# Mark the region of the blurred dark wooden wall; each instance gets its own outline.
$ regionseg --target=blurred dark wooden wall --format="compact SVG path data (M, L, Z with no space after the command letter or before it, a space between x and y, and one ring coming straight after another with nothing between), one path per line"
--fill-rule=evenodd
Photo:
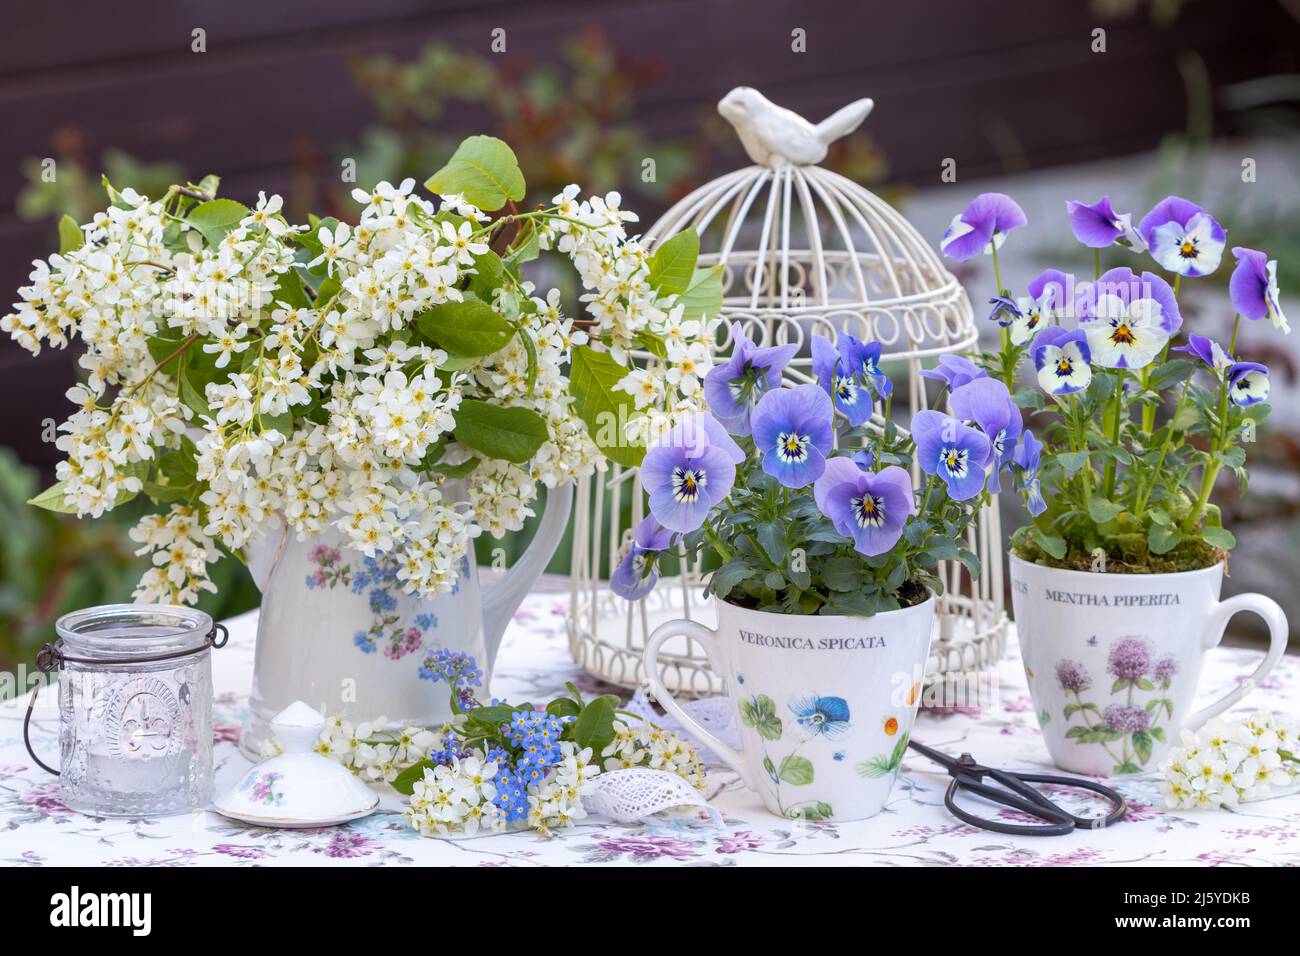
M372 119L344 64L351 54L384 51L403 57L436 39L488 53L491 29L506 28L509 57L535 62L553 59L561 40L593 25L602 28L615 47L640 57L661 57L666 76L645 90L640 117L650 132L691 134L702 104L712 103L734 85L748 84L816 120L858 95L876 98L868 128L887 155L894 180L936 183L942 158L955 157L963 181L1001 170L1079 161L1148 148L1185 122L1186 92L1174 59L1181 50L1196 50L1215 85L1295 67L1300 46L1294 22L1271 1L1190 0L1172 27L1156 27L1142 14L1126 20L1102 20L1086 2L938 0L864 3L784 0L623 0L619 2L474 0L261 0L119 0L113 4L46 0L7 5L0 48L0 289L13 290L25 279L31 259L49 253L52 228L18 220L12 210L23 157L54 155L60 131L77 130L89 156L116 145L146 160L176 160L195 175L210 171L224 175L223 193L248 201L258 190L286 191L304 155L327 162L331 148ZM56 452L39 441L40 419L67 414L62 393L73 377L71 356L47 353L35 362L5 339L0 346L0 444L14 446L26 460L48 467ZM1091 30L1106 27L1108 53L1091 53ZM191 53L191 29L206 29L207 53ZM807 53L791 53L791 30L806 30Z

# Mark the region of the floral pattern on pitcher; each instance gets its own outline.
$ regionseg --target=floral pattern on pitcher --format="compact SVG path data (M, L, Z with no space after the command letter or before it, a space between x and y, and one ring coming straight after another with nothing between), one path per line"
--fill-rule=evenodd
M1175 657L1168 655L1155 659L1153 642L1141 636L1122 636L1110 644L1105 672L1112 678L1108 703L1103 706L1084 695L1093 688L1092 678L1083 665L1072 659L1060 659L1055 666L1056 681L1069 699L1062 711L1068 727L1066 738L1081 744L1094 744L1102 747L1115 763L1116 775L1142 773L1151 757L1154 741L1164 742L1167 734L1158 721L1174 716L1174 704L1169 692L1180 665Z
M268 806L278 806L283 805L284 798L283 793L276 790L275 785L281 779L282 775L275 772L267 772L254 776L250 775L240 785L239 789L250 793L252 799Z
M357 595L366 595L373 618L370 628L354 633L353 642L364 654L379 652L392 661L424 650L426 634L438 627L438 616L428 612L417 614L407 624L398 610L402 583L398 576L398 560L390 555L363 557L359 566L344 562L339 548L322 544L313 548L308 557L316 570L305 578L308 589L345 587ZM457 578L450 592L453 596L459 592L462 580L469 574L468 557L462 557Z

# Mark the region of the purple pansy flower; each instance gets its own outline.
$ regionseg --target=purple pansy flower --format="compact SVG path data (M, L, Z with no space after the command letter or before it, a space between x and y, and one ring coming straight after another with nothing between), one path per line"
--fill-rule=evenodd
M1021 487L1026 497L1026 505L1030 514L1035 517L1046 510L1046 503L1042 495L1038 474L1041 462L1042 443L1038 441L1031 430L1026 430L1022 436L1020 444L1015 451L1013 462L1020 470Z
M754 442L762 458L762 469L788 487L801 488L815 481L824 471L828 455L834 444L833 410L830 398L819 386L809 384L769 391L760 399L751 416Z
M941 250L952 259L969 260L982 252L991 253L1002 244L1007 233L1026 224L1027 219L1021 207L1010 197L1001 193L985 193L975 197L961 214L954 218L940 243Z
M891 465L876 473L863 471L854 461L843 457L829 459L822 475L814 484L814 498L818 507L840 533L853 539L856 550L867 556L873 556L889 551L899 540L908 517L914 513L914 497L910 477L904 469Z
M647 450L641 466L642 483L648 493L651 512L666 529L685 533L701 526L711 508L727 495L735 481L736 460L728 449L710 441L708 427L697 421L695 427L685 428L679 426L668 433L663 442Z
M1031 356L1035 366L1039 385L1051 395L1064 395L1079 391L1087 387L1092 377L1090 365L1091 355L1086 334L1080 329L1069 330L1054 326L1043 330L1035 340L1031 349Z
M1248 319L1255 320L1269 318L1275 327L1286 333L1290 333L1290 327L1280 307L1277 273L1277 261L1268 259L1264 252L1243 247L1233 247L1232 252L1238 261L1230 279L1229 294L1233 305L1239 314Z
M853 454L852 459L861 469L866 470L870 469L874 461L874 454L869 448L863 448Z
M870 419L874 406L872 395L860 382L834 345L825 337L813 337L812 342L812 370L821 386L833 399L835 410L845 415L852 426L860 425Z
M1108 196L1104 196L1092 205L1077 201L1067 201L1066 206L1072 231L1079 242L1091 248L1106 248L1117 243L1138 252L1146 251L1147 244L1138 230L1133 226L1131 214L1119 214L1114 211Z
M667 439L668 443L680 445L692 444L703 441L721 450L737 465L745 460L745 453L719 421L707 412L696 412L684 416L668 433Z
M1057 269L1046 269L1027 285L1028 296L1017 299L1017 315L1010 325L1010 338L1013 345L1022 345L1030 341L1041 329L1057 324L1066 313L1073 298L1073 277Z
M1218 268L1226 242L1226 231L1197 204L1176 196L1168 196L1157 204L1139 223L1138 230L1148 247L1153 258L1166 270L1190 277L1207 275Z
M871 388L882 399L888 398L892 392L892 382L882 371L879 364L883 345L877 341L865 343L846 333L839 336L839 345L840 353L850 371L858 377L861 383Z
M616 594L630 601L640 600L652 591L658 580L658 574L656 560L659 554L671 545L673 533L662 527L654 516L650 515L637 524L633 532L633 540L629 549L610 579L610 587Z
M780 386L782 371L798 350L797 343L760 348L742 332L741 322L732 322L732 354L726 362L713 367L705 376L704 393L710 409L731 434L744 436L750 434L749 410L762 392L773 390Z
M920 467L925 473L938 476L945 482L950 496L955 500L966 500L980 493L985 484L985 469L991 457L991 444L987 436L955 419L935 411L928 410L915 413L912 422L912 434L916 445L917 459Z
M1245 407L1265 401L1270 394L1270 385L1268 368L1262 364L1251 362L1238 362L1228 369L1229 397L1234 404Z
M1207 337L1190 332L1187 345L1173 347L1172 351L1184 352L1197 357L1221 377L1228 368L1232 365L1233 359L1218 343Z
M1153 647L1150 641L1140 637L1128 636L1119 639L1112 644L1108 653L1107 671L1116 678L1136 681L1149 673L1152 665L1151 658Z
M1087 336L1092 362L1107 368L1138 369L1150 363L1183 324L1171 287L1154 273L1144 272L1139 278L1127 266L1106 271L1098 280L1081 291L1076 304L1080 323Z
M944 382L951 389L955 389L977 378L985 377L987 373L968 359L957 355L945 354L938 357L938 366L933 369L922 370L919 374L923 377Z
M1091 682L1086 670L1081 663L1071 660L1063 659L1057 663L1055 670L1058 682L1064 690L1077 693L1089 689Z
M1009 463L1023 428L1023 420L1019 409L1013 401L1006 385L1000 380L986 377L969 383L952 392L950 402L952 411L958 418L974 422L991 441L995 472Z
M996 322L1000 326L1005 328L1010 327L1021 317L1021 311L1015 299L1003 296L995 296L989 299L989 304L993 307L989 314L989 319Z

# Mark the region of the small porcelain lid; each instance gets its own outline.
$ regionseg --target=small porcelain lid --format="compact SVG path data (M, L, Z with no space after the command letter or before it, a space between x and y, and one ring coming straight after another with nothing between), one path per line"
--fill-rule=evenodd
M242 821L270 827L294 828L332 825L367 815L378 806L379 796L341 764L313 751L313 745L326 725L326 717L299 700L278 714L271 723L271 731L285 752L252 767L236 786L215 800L214 808L222 814Z

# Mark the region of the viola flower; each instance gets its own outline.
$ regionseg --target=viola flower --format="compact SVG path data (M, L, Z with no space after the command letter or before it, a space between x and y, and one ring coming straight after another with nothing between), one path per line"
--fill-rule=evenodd
M922 370L919 374L923 377L944 382L951 389L955 389L975 379L988 376L986 372L964 357L950 354L945 354L938 357L938 366L933 369Z
M835 410L844 414L852 426L860 425L870 419L874 408L874 401L869 391L861 386L857 376L852 372L838 350L827 338L817 336L812 339L812 370L820 385L833 399Z
M1222 377L1227 369L1233 364L1233 358L1216 342L1206 337L1191 333L1188 337L1188 344L1174 347L1172 351L1188 353L1198 358L1214 371L1217 376Z
M685 416L667 433L667 442L680 445L704 442L721 449L734 464L740 464L746 457L744 452L719 421L707 412L695 412Z
M713 367L705 376L704 391L709 408L731 434L743 436L750 435L749 410L762 393L780 388L782 371L798 350L798 344L759 347L745 335L740 322L732 322L732 350L730 358L724 363Z
M874 460L874 454L869 448L863 448L853 454L852 459L862 470L870 470Z
M641 466L642 483L648 493L651 512L662 526L672 531L687 533L702 525L710 509L728 495L735 479L736 462L725 448L711 442L704 427L683 428L679 426L668 433L664 442L648 449Z
M1010 326L1010 339L1013 345L1022 345L1028 342L1045 327L1058 324L1068 309L1073 281L1072 277L1056 269L1047 269L1028 284L1028 296L1017 299L1017 314Z
M1104 367L1134 369L1146 366L1160 353L1170 338L1183 324L1172 290L1164 280L1149 272L1143 272L1140 278L1127 267L1110 270L1082 292L1077 303L1080 325L1086 334L1093 362Z
M661 526L654 516L650 514L635 527L631 546L610 578L611 589L620 596L630 601L639 600L651 592L658 581L657 556L671 545L673 536L671 532Z
M833 409L829 396L818 386L809 384L769 391L759 401L752 414L752 427L755 444L762 457L762 469L788 487L801 488L821 477L826 465L826 456L833 448L834 434L832 425Z
M818 696L810 694L796 696L790 700L789 707L796 716L797 722L806 732L814 736L819 735L831 740L838 740L847 736L851 730L849 706L843 698L835 696Z
M1087 387L1091 380L1091 353L1085 332L1079 329L1069 330L1058 327L1050 327L1039 334L1032 347L1031 354L1037 373L1037 380L1042 389L1052 395L1063 395L1077 392Z
M916 413L912 421L912 434L915 442L919 466L925 473L938 476L945 482L950 496L955 500L966 500L980 493L985 484L985 469L991 458L991 443L987 436L955 419L935 411L927 410Z
M1090 205L1077 201L1067 201L1066 206L1071 228L1077 240L1089 248L1105 248L1117 244L1138 252L1146 251L1147 244L1140 232L1133 226L1131 214L1119 214L1114 211L1107 195Z
M1290 327L1280 307L1277 273L1277 261L1268 259L1265 253L1244 247L1233 247L1232 251L1237 263L1230 280L1229 293L1232 303L1239 314L1248 319L1255 320L1269 318L1275 327L1285 333L1290 333Z
M814 484L814 499L819 509L841 534L853 539L857 551L868 556L882 554L892 549L901 536L908 517L915 512L912 483L907 471L897 466L887 466L876 473L864 471L850 458L836 457L827 461L825 470Z
M1030 515L1035 517L1046 510L1046 502L1042 495L1038 474L1041 462L1042 443L1038 441L1031 430L1026 430L1023 434L1021 441L1014 454L1013 462L1020 470L1021 487L1026 497L1026 505Z
M1016 301L1008 297L996 296L989 299L989 304L993 306L988 318L1004 328L1011 327L1021 316L1021 311Z
M848 333L839 336L840 353L852 373L858 376L861 383L867 385L882 399L888 398L892 392L892 383L879 367L882 345L879 341L864 343Z
M1270 391L1269 373L1267 367L1261 364L1252 362L1238 362L1230 367L1228 372L1229 388L1229 397L1234 404L1244 407L1263 402L1268 398Z
M1010 197L1001 193L984 193L974 198L964 212L954 218L940 243L941 250L952 259L968 260L982 253L991 253L1000 247L1009 232L1028 223L1022 208Z
M1138 230L1156 262L1169 271L1189 277L1203 276L1213 272L1219 265L1226 242L1226 231L1197 204L1176 196L1169 196L1159 202L1139 223Z
M1009 462L1023 429L1023 419L1020 411L1013 401L1006 385L1000 380L986 377L969 383L953 392L950 401L953 414L966 421L973 421L990 440L993 454L994 476Z

